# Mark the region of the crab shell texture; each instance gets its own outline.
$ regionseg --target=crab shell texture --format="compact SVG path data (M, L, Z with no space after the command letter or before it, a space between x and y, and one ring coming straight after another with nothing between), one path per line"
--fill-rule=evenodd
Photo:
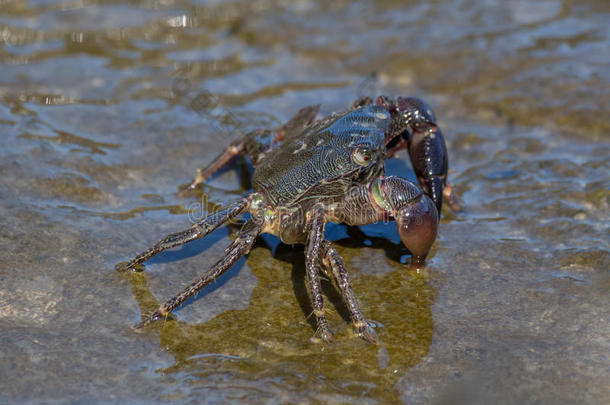
M290 227L293 232L277 232L284 243L302 243L306 238L305 229L301 228L302 238L295 229L304 225L304 213L315 203L322 203L328 206L341 200L352 186L362 184L383 175L385 158L385 135L390 123L390 115L383 106L369 105L340 114L334 114L309 126L303 130L287 134L284 142L262 159L257 167L253 177L253 187L255 192L262 194L265 198L267 208L283 216L281 227ZM353 159L353 152L359 148L366 148L370 153L369 159L364 164Z

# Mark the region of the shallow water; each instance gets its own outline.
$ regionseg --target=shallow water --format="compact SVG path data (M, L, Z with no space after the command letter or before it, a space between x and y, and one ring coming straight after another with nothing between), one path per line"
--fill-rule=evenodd
M610 147L610 9L606 1L436 1L432 2L198 1L0 1L0 249L0 403L130 402L135 403L391 403L603 403L610 395L609 257ZM332 346L311 343L310 310L303 284L303 248L280 245L274 237L263 237L248 256L177 312L175 318L136 333L130 328L141 316L197 278L221 255L235 229L223 228L205 239L151 259L142 274L120 274L113 268L170 232L187 227L196 218L247 193L249 166L239 161L204 185L202 191L180 199L175 192L234 138L252 128L277 126L306 104L321 103L322 114L343 109L361 95L419 95L433 106L448 143L452 181L466 209L458 215L446 210L427 268L416 273L403 265L408 258L392 223L350 229L337 224L326 231L348 264L363 313L375 322L379 345L368 345L352 335L338 295L326 284L330 323L338 339ZM388 164L389 173L414 178L404 154Z

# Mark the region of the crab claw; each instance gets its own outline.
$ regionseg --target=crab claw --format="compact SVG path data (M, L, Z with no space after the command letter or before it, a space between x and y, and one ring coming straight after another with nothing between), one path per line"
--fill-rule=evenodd
M415 267L420 267L425 265L425 260L437 234L438 222L438 215L436 207L432 200L427 195L423 194L415 201L410 203L399 211L395 217L400 237L403 243L409 250L412 254L412 260L411 265Z
M420 99L412 97L399 97L396 101L396 107L402 117L407 128L408 150L418 181L427 195L433 200L437 210L440 216L443 201L444 189L446 185L448 166L447 152L444 137L440 129L435 122L435 115L428 105ZM456 206L451 200L452 209Z
M438 228L439 218L436 206L430 197L422 192L416 185L402 178L390 176L374 183L371 189L374 199L380 207L384 207L386 213L392 216L396 222L401 240L405 246L412 254L412 267L420 267L425 265L425 260L436 237Z
M443 199L443 190L445 186L447 171L447 153L444 138L439 128L433 124L426 124L415 125L410 141L409 153L419 182L424 190L434 202L439 213L441 210Z

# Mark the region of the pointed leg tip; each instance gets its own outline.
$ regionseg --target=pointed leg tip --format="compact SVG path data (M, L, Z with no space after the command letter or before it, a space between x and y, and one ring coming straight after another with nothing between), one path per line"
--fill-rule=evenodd
M310 338L310 342L316 344L329 344L334 343L335 339L334 340L334 336L330 335L331 336L321 336L315 335Z
M353 324L354 329L359 338L360 338L371 344L377 344L377 338L376 333L373 326L366 321L356 322L358 323Z
M179 198L183 198L187 196L190 192L196 188L197 187L192 184L190 184L186 186L181 186L176 194L177 197Z
M207 178L198 173L197 177L191 181L188 185L185 185L179 186L179 191L177 192L177 196L181 198L186 196L191 192L196 189L200 184L204 183Z
M137 332L143 332L144 328L154 321L154 319L150 319L153 317L151 316L144 319L140 322L132 326L132 329Z
M313 343L333 343L335 339L333 333L327 328L321 329L319 328L314 335L314 336L311 337L310 341Z
M119 272L125 272L129 270L133 271L134 272L140 272L144 271L145 268L143 264L141 263L124 262L120 262L115 265L115 270Z
M359 333L359 337L365 341L371 344L377 344L377 338L376 334L373 329L369 326L367 326L366 330Z
M133 330L137 332L142 332L144 328L162 317L158 310L157 310L147 317L143 319L140 323L136 324L132 327Z
M122 272L124 272L128 270L129 268L128 264L130 263L128 262L122 262L115 264L115 271Z
M201 184L205 182L209 176L210 175L204 175L202 171L202 169L198 169L198 172L196 177L188 185L180 187L180 189L177 193L178 197L182 197L186 196L190 192L194 190Z
M329 331L325 332L327 333L322 334L321 339L324 343L333 343L335 339L333 334Z

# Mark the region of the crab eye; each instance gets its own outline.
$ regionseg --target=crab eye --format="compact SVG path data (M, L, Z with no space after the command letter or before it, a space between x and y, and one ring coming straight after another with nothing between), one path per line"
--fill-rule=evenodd
M368 165L372 159L373 153L372 149L368 146L362 146L362 145L355 148L352 152L352 159L356 164L364 166Z

